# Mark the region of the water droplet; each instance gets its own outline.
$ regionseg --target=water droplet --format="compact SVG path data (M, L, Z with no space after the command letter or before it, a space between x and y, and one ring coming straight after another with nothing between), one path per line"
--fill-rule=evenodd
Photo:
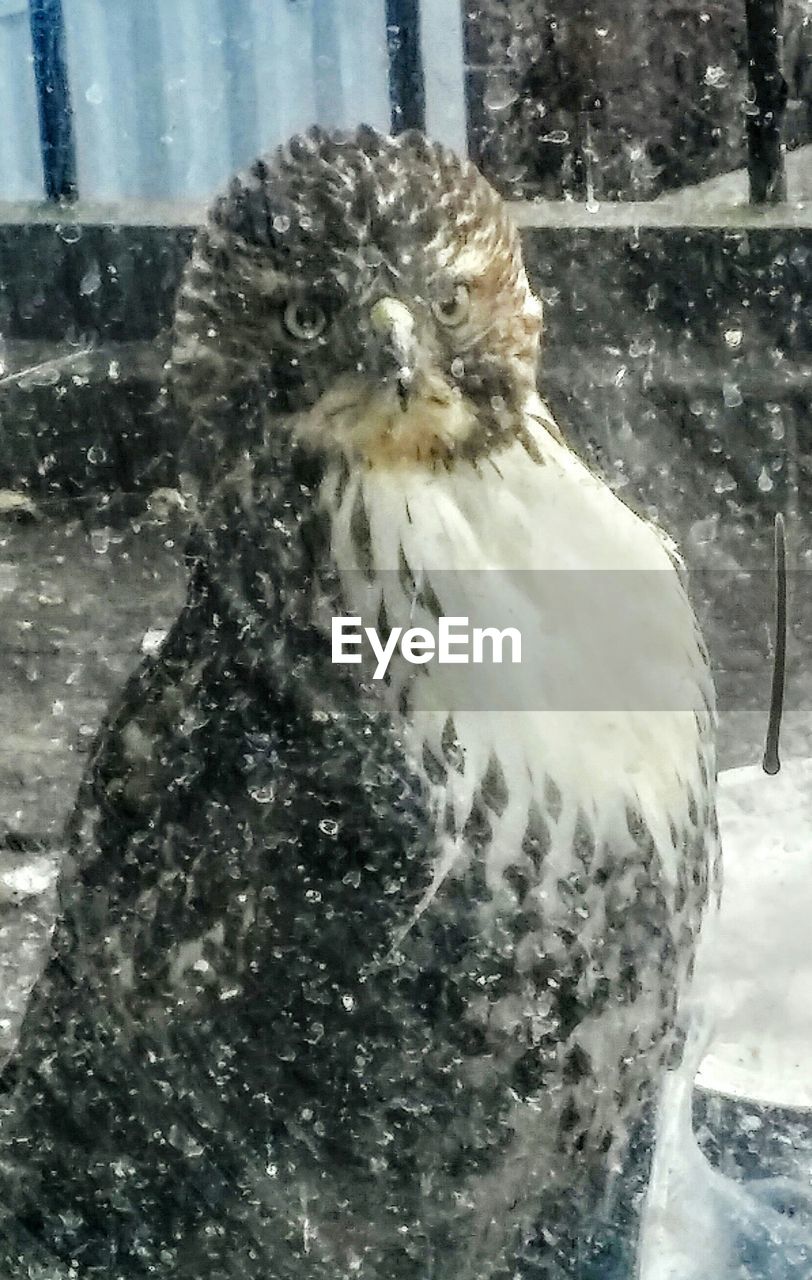
M160 628L150 628L145 632L141 642L141 651L145 654L150 655L154 655L158 653L167 634L167 630Z
M92 548L95 553L101 555L106 554L109 549L111 539L110 530L106 528L92 530L90 534L90 543Z
M489 80L483 99L483 103L488 110L495 111L505 110L516 101L519 95L517 90L506 77L496 76Z
M82 234L82 230L80 226L74 223L63 224L59 223L55 227L56 234L62 239L64 243L71 244L78 242Z
M738 328L731 328L724 331L724 340L727 346L731 349L736 349L741 346L743 339L743 331Z
M285 215L279 214L274 217L273 222L273 227L276 232L280 234L285 234L290 228L291 223L289 217Z
M629 354L631 358L636 359L650 354L654 352L656 345L654 339L645 340L641 338L634 338L629 345Z
M183 1128L177 1125L172 1125L168 1134L169 1142L177 1149L181 1151L188 1157L196 1158L203 1154L204 1147Z
M341 998L341 1003L346 1011L352 1011L355 1007L355 1000L350 994L344 994Z
M774 488L774 484L766 466L763 466L758 478L757 485L759 490L764 493L770 492Z
M272 802L275 795L275 788L271 783L254 787L249 787L248 793L251 798L258 803L265 804Z
M305 894L306 900L310 902L320 902L322 899L322 895L319 890L312 889L308 889Z
M81 280L79 288L80 295L85 296L89 296L96 292L101 286L101 277L98 263L93 262Z
M727 80L727 74L724 68L718 65L709 65L706 69L704 77L704 83L711 87L717 88L722 86Z
M338 835L338 824L334 818L323 818L319 824L319 831L326 836L333 836Z
M726 407L731 408L740 406L744 402L739 386L726 380L723 385L723 400Z
M465 367L463 358L457 357L452 360L450 367L450 370L453 376L458 379L464 377Z
M85 95L86 101L92 105L100 105L104 99L104 94L101 86L96 81L87 88Z
M569 134L567 130L561 129L556 129L541 137L541 141L558 145L565 145L569 140Z
M694 544L699 547L709 546L717 541L719 520L717 516L710 516L695 522L691 527L689 537Z

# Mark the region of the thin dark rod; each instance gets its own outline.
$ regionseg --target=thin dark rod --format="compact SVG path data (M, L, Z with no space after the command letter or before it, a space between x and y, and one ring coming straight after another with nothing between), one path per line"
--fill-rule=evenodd
M391 114L392 133L396 134L408 129L425 130L425 88L420 36L420 0L387 0L387 20Z
M786 200L785 156L782 141L782 126L787 97L787 87L782 68L784 0L745 0L750 85L753 97L747 117L748 169L751 202L775 204Z
M787 610L787 585L785 525L783 515L779 512L775 518L775 629L773 669L768 728L762 766L765 773L775 775L780 771L779 744L786 676Z
M72 113L66 63L64 19L61 0L29 0L29 13L35 78L38 106L42 163L45 191L49 200L58 201L73 200L76 196L76 168Z

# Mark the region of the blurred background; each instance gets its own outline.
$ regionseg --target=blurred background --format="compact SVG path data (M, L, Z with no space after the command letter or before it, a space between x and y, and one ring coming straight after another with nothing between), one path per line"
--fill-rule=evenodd
M720 705L719 765L729 769L759 760L766 727L773 652L773 521L780 510L788 524L791 610L783 755L812 757L812 609L806 584L812 561L812 0L0 0L0 664L0 1053L9 1048L48 936L63 826L105 706L144 651L156 645L183 599L185 527L175 484L183 424L173 420L162 394L173 295L208 200L234 169L314 122L333 127L422 128L475 161L508 201L521 230L530 279L544 302L546 337L539 385L571 442L625 499L678 538L711 652ZM698 1129L715 1166L729 1173L763 1171L769 1130L772 1172L812 1168L809 1112L764 1110L790 1095L773 1081L758 1101L701 1095ZM803 805L790 775L778 805L805 849L809 820L807 768ZM752 816L759 830L780 828L775 799ZM808 1034L793 1079L812 1079ZM806 953L807 917L796 912L798 954ZM790 1019L803 1027L801 974ZM738 784L743 797L755 795L749 773ZM784 864L783 843L765 871Z
M58 834L101 709L134 661L142 635L170 618L183 589L183 528L174 487L183 423L174 422L161 392L174 293L206 202L234 168L315 121L330 127L422 128L475 160L507 199L522 232L530 279L545 304L545 343L539 384L573 444L633 506L677 536L692 573L694 594L709 636L722 709L721 764L750 764L761 750L772 648L772 524L778 510L788 517L793 605L786 743L797 754L809 753L812 686L802 655L812 629L803 583L810 560L812 329L812 5L809 0L306 0L0 0L0 645L10 676L0 694L0 713L13 730L0 750L0 834L34 840Z
M32 841L57 838L101 710L132 664L144 633L170 619L183 591L183 526L174 489L182 423L174 422L161 392L174 293L206 202L234 168L315 121L333 127L423 128L477 162L506 198L522 232L529 274L545 306L545 344L539 384L571 441L627 500L678 538L692 573L694 594L709 636L722 709L721 764L742 765L757 759L763 737L772 648L772 523L778 510L788 516L794 609L785 743L796 755L809 753L812 686L802 655L812 625L802 583L810 561L812 330L812 4L807 0L311 0L0 0L0 652L10 676L0 691L0 715L12 729L0 751L0 836Z
M363 120L385 130L391 122L415 124L476 160L505 195L513 198L594 196L638 201L718 176L746 164L745 121L756 110L750 88L746 0L467 0L110 0L0 0L0 200L36 200L46 192L37 100L49 96L63 154L71 151L72 181L84 199L206 199L234 168L313 122L344 128ZM809 0L787 0L768 6L780 24L786 99L783 140L791 149L812 140L812 34Z

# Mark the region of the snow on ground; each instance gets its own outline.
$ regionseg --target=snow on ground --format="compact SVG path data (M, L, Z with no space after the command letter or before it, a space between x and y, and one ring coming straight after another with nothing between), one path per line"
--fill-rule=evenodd
M708 207L719 208L745 205L749 204L749 186L747 169L741 168L692 186L665 193L652 202L655 206L686 216ZM786 154L787 201L790 205L812 202L812 145L805 145Z
M717 942L706 952L704 970L698 977L707 991L707 1002L717 1019L712 1041L698 1077L704 1087L732 1095L756 1098L775 1105L812 1108L812 758L788 761L777 776L769 777L757 766L729 770L721 775L718 807L724 854L725 885Z
M668 1081L661 1111L657 1156L649 1193L641 1259L641 1280L807 1280L812 1272L812 880L812 758L787 761L779 775L768 778L758 765L732 769L720 775L718 810L723 844L725 883L718 925L706 935L695 988L698 1022L685 1070ZM723 1156L744 1146L750 1178L733 1177L713 1168L695 1140L692 1110L693 1082L726 1100L720 1112L729 1128L714 1136ZM809 1141L793 1153L793 1136L800 1131ZM777 1143L782 1155L777 1167L773 1152Z

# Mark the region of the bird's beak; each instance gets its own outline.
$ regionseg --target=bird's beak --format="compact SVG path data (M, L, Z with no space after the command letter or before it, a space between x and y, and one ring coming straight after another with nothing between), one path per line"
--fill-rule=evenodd
M373 331L379 339L383 377L389 381L394 381L401 410L405 412L408 406L415 375L416 347L413 315L405 305L395 298L385 297L376 302L370 311L370 320Z

